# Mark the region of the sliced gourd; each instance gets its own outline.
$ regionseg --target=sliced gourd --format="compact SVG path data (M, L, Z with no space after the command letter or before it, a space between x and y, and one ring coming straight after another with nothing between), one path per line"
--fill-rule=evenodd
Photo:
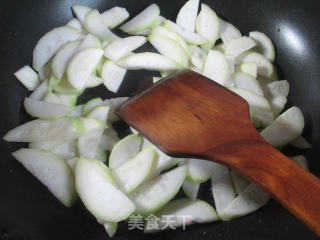
M37 74L30 66L26 65L14 73L15 77L29 90L34 90L39 86L40 82Z
M185 180L182 186L184 192L190 199L194 201L195 199L196 201L196 197L197 197L200 185L200 183L195 183L191 181Z
M62 203L67 207L70 207L74 202L77 196L75 188L74 180L74 176L72 171L68 165L64 160L49 152L41 150L35 149L22 148L12 153L12 154L23 166L43 184L47 187L50 192Z
M43 36L41 38L37 43L33 51L33 69L38 70L46 64L55 54L62 46L68 42L73 41L80 38L81 35L79 30L76 29L72 27L66 26L62 26L64 27L59 27L55 28L47 33Z
M75 15L78 19L79 21L83 23L86 15L86 14L92 9L86 6L80 5L73 5L72 8L72 10Z
M176 23L183 28L189 31L194 32L195 28L196 20L198 12L199 4L199 0L188 0L179 11L176 19Z
M265 34L261 32L255 31L249 33L249 37L253 39L254 39L257 44L257 48L256 46L257 51L264 55L266 57L271 61L274 61L275 57L275 50L272 42L270 38Z
M156 159L156 152L152 147L141 150L141 152L137 154L134 158L127 161L114 170L112 172L113 177L119 185L122 190L126 193L130 193L138 187L146 178L151 172L155 165Z
M187 180L191 181L195 183L201 183L207 181L212 175L215 169L218 165L215 163L211 161L204 160L198 159L186 159L185 163L187 167Z
M41 100L47 93L49 91L49 87L48 80L46 80L42 82L32 93L29 97L29 98L37 100Z
M298 156L291 157L292 160L303 168L308 171L309 169L308 162L305 156L301 155L296 155Z
M105 25L109 28L111 29L119 25L126 20L129 16L129 15L128 11L124 8L116 6L112 8L107 10L102 13L101 12L101 16Z
M247 74L238 72L238 73L233 74L233 78L234 84L235 86L241 88L246 89L252 92L261 96L264 96L263 90L262 90L258 81L249 75Z
M120 87L124 79L124 77L127 71L125 68L120 67L116 64L113 62L109 60L106 60L102 66L101 71L101 78L103 79L103 83L109 91L116 93Z
M256 45L255 41L248 37L244 36L243 37L237 38L232 40L227 44L225 52L226 55L231 55L235 57L236 57L249 50L256 46Z
M256 62L246 62L241 64L236 67L236 71L240 71L244 73L248 74L254 78L258 77L257 76L257 70L258 68Z
M222 53L218 51L214 50L210 50L206 59L203 70L203 75L220 84L223 85L227 83L229 79L229 65L226 59Z
M98 130L96 131L92 131L86 134L79 137L77 144L79 155L81 157L94 159L95 158L95 154L98 148L100 141L101 135L103 134L103 130Z
M307 149L312 147L310 143L302 136L300 136L298 137L292 141L290 142L290 146L291 145L298 148L303 149Z
M180 166L161 175L151 180L140 185L136 190L129 194L129 198L135 203L136 207L136 213L140 214L145 216L151 213L155 212L161 208L175 196L178 192L185 179L186 175L186 166Z
M99 221L106 222L117 222L125 219L131 215L134 211L135 207L132 201L116 187L110 171L102 162L90 159L80 158L76 164L75 171L76 189L81 199L86 207Z
M82 110L82 114L83 116L87 116L94 108L103 104L103 102L101 98L94 98L90 100L85 104L84 103Z
M228 22L223 20L224 19L219 18L219 34L223 42L223 43L227 45L230 41L234 39L241 38L242 36L241 32L233 25L232 24Z

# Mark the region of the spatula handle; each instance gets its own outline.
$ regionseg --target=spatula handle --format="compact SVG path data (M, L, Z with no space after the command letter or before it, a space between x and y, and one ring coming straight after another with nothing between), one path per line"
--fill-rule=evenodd
M219 162L226 164L248 177L267 191L281 204L308 226L320 237L320 180L316 177L308 172L281 153L265 142L261 141L236 141L214 148L205 154L207 158Z

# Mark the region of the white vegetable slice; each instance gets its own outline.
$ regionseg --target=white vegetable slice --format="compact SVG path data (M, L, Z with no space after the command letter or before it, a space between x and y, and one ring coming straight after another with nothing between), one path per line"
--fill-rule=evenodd
M98 37L99 39L107 41L113 41L119 39L119 37L109 30L104 23L103 19L98 10L94 9L95 10L90 10L86 15L84 21L84 26L88 32Z
M74 94L72 95L68 94L64 94L48 92L44 98L43 97L43 101L50 103L61 104L63 105L72 107L76 105L77 97L78 96Z
M87 121L91 119L85 119L65 117L55 120L41 120L39 119L28 122L17 127L9 131L3 138L4 140L14 142L30 142L53 141L59 141L63 140L65 141L75 139L87 132L95 130L104 129L105 125L101 122L96 121Z
M78 47L76 51L76 53L77 53L85 49L90 48L100 48L102 47L101 43L99 39L93 35L89 33L83 40L79 46Z
M201 4L201 10L197 18L196 23L196 32L209 41L209 42L210 43L205 45L205 50L210 50L215 43L219 36L219 19L216 14L209 6L205 4Z
M169 58L179 64L181 67L186 68L188 65L188 57L184 50L179 44L178 42L166 37L151 34L148 38L149 42L163 55Z
M112 122L120 120L119 119L119 118L114 112L115 108L116 109L129 98L127 97L120 97L116 98L106 99L102 102L105 104L110 107L110 111L108 117L108 121Z
M75 14L79 21L83 23L86 15L86 14L92 9L86 6L80 5L73 5L72 8L73 13Z
M153 83L155 83L163 78L159 77L153 77Z
M117 169L119 167L126 162L134 157L141 149L142 142L142 138L141 136L132 134L122 139L115 145L110 154L109 161L109 168L113 170Z
M251 49L256 46L256 45L255 41L248 37L244 36L243 37L231 40L227 45L226 47L225 54L234 56L236 57L245 52Z
M272 97L268 98L272 111L274 114L274 116L278 116L282 111L284 107L287 102L287 98L283 96L279 96L275 97Z
M33 149L22 148L17 151L13 152L12 155L33 175L43 184L47 187L50 192L61 202L67 207L69 207L73 204L75 200L77 195L75 190L74 177L73 173L69 166L64 160L49 152L41 150Z
M271 40L267 35L261 32L255 31L249 33L249 37L255 40L257 44L257 51L261 53L270 60L273 61L274 61L275 57L275 50Z
M196 223L205 223L219 220L218 219L218 216L215 210L211 205L204 201L198 199L195 201L185 198L173 200L169 203L162 209L155 214L159 221L155 222L154 223L154 219L147 219L145 226L145 232L153 232L157 230L162 230L170 228L183 227L183 228L188 225ZM169 220L171 224L167 224ZM170 218L167 217L170 216Z
M230 174L230 170L225 166L218 164L217 165L211 179L211 185L213 197L214 197L215 205L218 215L223 219L220 215L225 208L231 203L234 198L236 194L231 178Z
M244 73L248 74L254 78L257 78L257 73L258 67L256 63L257 62L247 62L243 63L237 66L236 69L238 71L240 71Z
M65 25L68 26L78 29L79 31L83 31L82 25L80 21L78 19L74 18L72 19L69 21L67 21L69 22Z
M124 79L124 77L127 71L125 68L120 67L111 61L110 60L106 60L101 69L101 78L103 79L103 83L109 91L116 93L120 87L120 86Z
M118 224L117 222L107 222L103 223L103 226L107 233L110 238L112 238L115 234L117 230Z
M226 59L229 65L229 75L233 74L235 70L235 58L234 56L226 55L225 54L225 59ZM233 82L232 78L231 80L230 78L228 83L230 86L234 85Z
M89 48L84 50L83 50L76 54L71 60L68 66L67 71L68 80L73 87L80 90L85 86L87 80L99 62L103 54L103 50L96 48Z
M64 74L64 75L60 81L58 85L50 86L55 92L65 94L79 94L84 90L79 90L73 87L68 80L66 74Z
M226 84L229 79L229 65L223 54L221 52L214 50L210 50L208 54L207 58L204 64L203 75L218 83L222 85Z
M116 6L101 13L101 16L105 25L109 28L111 29L119 25L126 20L129 16L129 15L128 11L124 8Z
M182 186L184 192L190 199L194 201L195 199L196 201L196 197L197 197L200 185L200 183L195 183L191 181L185 180Z
M250 183L250 181L242 175L236 171L235 170L231 170L231 176L233 184L237 193L240 194Z
M37 74L30 66L26 65L14 73L15 77L29 90L34 90L39 86L40 82Z
M208 40L203 37L202 36L191 31L186 30L181 27L173 22L169 20L166 20L163 24L163 26L176 33L181 37L189 44L200 45L206 43Z
M75 140L71 140L67 141L61 140L63 141L51 141L33 142L29 143L29 147L31 148L44 150L49 151L64 159L74 158L74 157L78 156L78 153L76 144Z
M219 34L224 44L228 44L231 40L239 38L243 37L242 36L241 32L233 25L230 23L225 21L220 18L219 19Z
M38 70L46 64L63 45L70 41L73 41L80 38L81 35L79 30L76 29L72 27L66 26L61 27L55 28L47 33L43 36L41 38L36 45L33 51L33 69Z
M291 145L298 148L302 149L306 149L311 148L311 144L302 136L300 136L298 137L292 141L290 142L290 146Z
M77 144L79 155L81 157L94 159L95 155L96 152L99 145L100 140L102 133L103 135L103 130L96 130L98 131L93 131L79 137Z
M256 127L265 126L269 125L273 120L274 118L270 105L266 98L265 98L250 91L245 89L234 87L230 87L229 89L243 98L248 102L250 111L250 115Z
M256 52L249 51L237 57L237 63L254 62L257 64L258 70L258 75L261 75L265 77L271 77L273 74L273 66L269 60L261 54L260 54Z
M157 154L157 159L156 164L153 170L149 176L147 180L159 175L162 171L166 169L171 165L172 165L174 161L172 157L167 155L158 148L145 138L143 138L143 142L142 149L147 148L151 146L156 150Z
M201 183L207 181L212 175L218 165L219 164L213 163L215 162L205 160L197 159L186 159L185 163L187 167L187 180L191 181L195 183Z
M160 54L149 52L143 52L145 53L140 53L132 54L126 57L122 58L116 62L120 67L125 68L131 70L135 70L142 69L160 71L164 70L165 71L178 69L179 68L177 64L173 61L167 57L164 56Z
M156 23L158 18L160 14L160 10L158 5L154 3L149 6L131 20L120 27L121 30L128 33L133 33L141 31L151 27Z
M38 74L39 80L42 81L48 80L51 76L52 74L51 61L49 61L49 62L39 69Z
M105 149L103 150L111 151L112 149L119 140L118 136L115 130L114 130L110 127L106 129L100 139L100 143L99 144L100 148Z
M74 158L67 159L66 162L72 170L74 172L76 164L77 163L79 158L78 157L74 157Z
M264 96L264 94L260 86L258 81L249 75L244 73L239 72L234 74L233 75L233 79L235 86L241 88L246 89L255 93L261 96Z
M103 83L103 79L95 76L89 76L89 77L86 82L85 87L86 88L93 88L98 86Z
M48 80L46 80L40 84L32 93L29 97L29 98L37 100L41 100L47 93L49 89L49 87Z
M183 28L189 31L194 32L195 28L196 20L198 12L199 4L199 0L188 0L179 11L176 19L176 23Z
M37 100L30 98L25 98L24 102L24 106L26 110L31 116L40 118L45 119L54 119L59 118L66 115L70 112L71 112L71 107L66 106L61 104L49 103L42 101Z
M117 222L125 219L131 215L134 211L135 207L131 200L116 187L111 175L110 170L101 162L95 160L80 158L77 163L75 169L76 189L81 199L86 207L99 221L106 222L106 221Z
M152 170L155 165L156 159L156 151L151 147L143 150L139 153L132 159L124 163L114 170L112 172L113 177L119 185L122 190L126 193L130 193L136 189L146 178L150 174Z
M131 36L114 41L105 48L104 53L105 56L113 61L115 61L121 58L122 57L126 56L131 52L137 48L143 45L147 40L145 37L141 36Z
M289 84L287 80L283 80L279 81L275 81L267 84L267 88L270 95L275 97L280 96L282 96L287 97L289 93Z
M52 72L55 76L56 77L60 79L63 75L65 71L70 60L76 51L78 47L80 44L80 40L76 40L71 42L70 42L65 45L58 51L54 57L53 57L51 66L52 68Z
M103 106L98 106L93 109L88 113L86 117L89 118L91 118L99 120L103 122L107 122L107 120L110 108L109 106L105 106L101 105Z
M257 210L266 204L270 198L269 194L268 194L261 188L252 182L246 189L242 191L242 193L235 198L219 215L221 219L226 220L231 220L231 219L247 215Z
M292 107L277 117L272 123L272 124L265 128L261 133L262 137L272 145L275 147L279 147L283 146L292 141L301 135L304 127L304 119L303 115L301 111L298 107Z
M136 207L136 212L144 216L149 214L155 212L161 208L175 196L178 192L185 179L186 175L186 166L180 166L161 175L149 181L142 184L133 192L129 194L129 198L135 203Z
M308 162L305 156L301 155L296 155L298 156L291 157L292 160L303 168L308 171L309 169Z
M207 55L200 47L191 45L192 46L188 46L190 54L190 60L191 64L197 68L202 70L203 68L204 63L206 59Z
M82 110L82 115L84 116L88 116L86 115L90 113L88 112L91 112L94 108L103 104L103 100L102 102L101 98L94 98L90 100L85 104L84 103Z

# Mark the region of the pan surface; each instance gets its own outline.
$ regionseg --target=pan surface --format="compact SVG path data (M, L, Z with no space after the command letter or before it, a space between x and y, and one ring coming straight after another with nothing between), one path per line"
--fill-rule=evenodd
M304 153L309 161L311 171L319 177L320 173L319 151L320 147L320 46L318 42L320 38L319 22L320 2L309 0L271 0L267 1L259 0L202 0L208 4L223 18L231 22L245 34L255 30L265 32L273 41L276 47L276 62L280 79L287 79L290 83L289 106L296 105L302 109L306 120L304 135L313 145L312 149L305 151L299 151L292 149L284 149L290 154ZM32 50L38 39L45 33L54 27L62 25L72 18L70 7L74 4L83 4L102 11L117 5L127 8L132 17L152 2L156 2L160 7L162 16L174 20L178 11L185 1L181 0L136 1L132 0L55 0L1 0L0 5L0 132L1 137L9 130L30 119L24 111L22 105L23 99L30 93L14 78L13 73L22 66L31 63ZM74 207L67 209L61 204L33 177L9 154L23 145L7 143L1 139L0 150L1 155L0 166L0 240L14 239L51 240L75 239L80 240L93 239L97 240L108 239L104 230L84 208L79 200ZM168 231L152 235L144 235L138 231L129 231L126 223L121 224L114 239L173 239L177 240L196 239L217 239L221 240L246 239L282 239L301 240L318 239L315 235L293 216L275 202L271 200L265 207L253 214L233 221L191 226L185 230ZM101 87L85 92L79 103L98 96L108 98L115 96L128 96L132 95L139 82L155 74L145 71L130 71L119 92L115 95Z

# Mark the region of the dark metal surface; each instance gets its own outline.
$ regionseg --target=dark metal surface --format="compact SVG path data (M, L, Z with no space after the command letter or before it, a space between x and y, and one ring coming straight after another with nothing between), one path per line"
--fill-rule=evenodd
M308 157L312 172L320 177L320 163L318 159L320 146L320 46L318 42L320 38L320 31L318 25L320 21L320 1L286 0L254 0L208 0L204 2L213 7L220 16L233 23L245 34L253 30L263 31L273 39L277 50L276 61L281 79L287 79L290 83L289 105L300 106L306 118L306 125L304 136L313 143L313 148L307 151L285 150L292 153L304 153ZM94 0L90 1L80 0L1 0L0 5L0 92L0 137L8 131L29 119L21 106L24 97L30 93L13 77L12 73L25 64L31 64L32 50L38 39L46 32L54 27L65 24L72 16L70 8L73 4L84 4L102 11L116 5L126 7L132 17L153 1L158 3L161 9L161 15L174 20L179 9L184 4L183 0L140 1L128 0ZM62 240L67 239L85 240L90 239L107 239L103 227L97 224L79 201L70 210L64 207L33 177L17 162L9 154L22 144L10 144L1 140L0 149L1 156L0 165L0 239ZM272 200L267 206L253 214L230 222L220 222L209 224L192 226L184 231L169 231L153 235L144 235L138 231L129 231L126 223L121 224L114 239L217 239L221 240L246 239L281 239L302 240L317 239L317 237L294 217ZM139 82L155 74L143 71L130 71L117 96L131 95ZM115 96L101 87L86 92L80 101L84 101L94 96L109 97Z

